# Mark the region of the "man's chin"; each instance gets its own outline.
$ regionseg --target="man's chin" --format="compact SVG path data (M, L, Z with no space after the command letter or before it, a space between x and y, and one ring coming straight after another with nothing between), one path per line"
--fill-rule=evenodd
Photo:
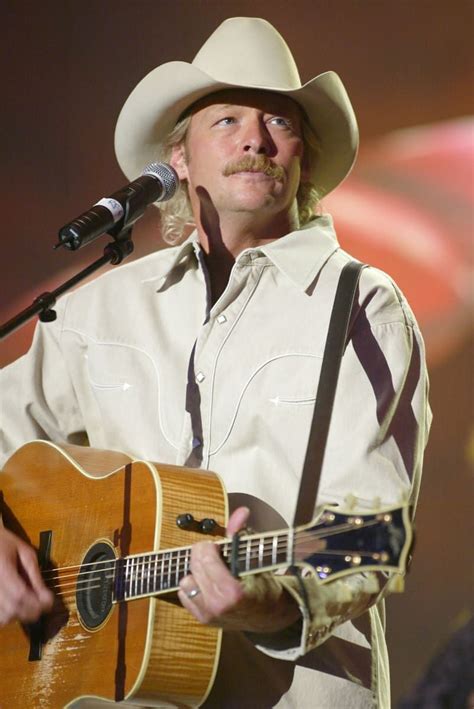
M275 198L272 194L252 194L241 198L229 200L228 206L231 211L242 212L247 212L253 214L257 214L261 212L262 214L269 213L276 205L277 200Z

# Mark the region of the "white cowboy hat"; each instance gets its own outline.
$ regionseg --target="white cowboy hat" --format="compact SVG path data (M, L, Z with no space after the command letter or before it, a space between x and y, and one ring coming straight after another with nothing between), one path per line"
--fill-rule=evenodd
M185 110L202 97L223 89L236 88L251 88L275 92L289 96L302 107L320 142L321 153L315 165L311 179L321 197L328 193L346 177L354 162L358 145L358 131L356 119L346 91L338 75L331 71L321 74L302 86L295 62L286 42L270 23L260 18L231 18L222 23L206 41L191 64L180 61L166 63L152 70L133 90L123 107L118 119L115 135L115 148L118 162L126 176L132 180L139 176L147 164L157 159L157 147L172 129Z

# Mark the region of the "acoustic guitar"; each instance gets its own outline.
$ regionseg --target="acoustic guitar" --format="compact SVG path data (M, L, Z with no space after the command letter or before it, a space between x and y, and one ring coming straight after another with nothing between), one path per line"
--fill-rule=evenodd
M0 477L2 519L5 526L36 547L44 580L55 593L55 608L34 625L9 624L0 631L0 705L2 709L33 708L58 709L73 704L78 698L93 697L115 702L125 700L142 707L165 706L192 707L201 705L212 687L219 655L221 630L199 624L178 602L176 593L180 579L189 573L192 543L207 538L218 543L224 560L238 576L297 566L308 568L323 583L354 571L374 569L404 573L412 537L407 507L385 510L369 515L343 514L332 507L324 508L309 525L271 532L236 535L232 540L224 538L228 511L226 494L220 478L212 472L134 460L122 453L37 441L24 445L8 460Z

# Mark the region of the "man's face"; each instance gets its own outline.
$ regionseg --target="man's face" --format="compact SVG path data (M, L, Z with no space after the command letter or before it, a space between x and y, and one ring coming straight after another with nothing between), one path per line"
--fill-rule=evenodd
M210 200L218 214L241 212L270 216L294 211L296 194L302 174L303 145L301 112L297 104L287 97L269 92L250 90L231 90L219 92L199 102L192 116L184 147L174 149L171 161L181 179L187 180L193 212L198 216L204 202Z

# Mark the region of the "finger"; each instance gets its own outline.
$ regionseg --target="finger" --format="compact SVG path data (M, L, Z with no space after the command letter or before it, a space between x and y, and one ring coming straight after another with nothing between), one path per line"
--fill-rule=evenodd
M198 602L199 598L202 596L202 592L192 574L189 574L180 581L178 593L178 597L182 605L198 620L203 623L207 622L206 607L204 602L202 609ZM190 597L190 592L198 590L197 594Z
M198 585L192 574L189 574L183 578L182 578L179 584L179 589L187 595L194 590L200 590Z
M202 623L206 623L210 620L205 605L202 610L198 602L199 595L196 598L190 599L184 591L181 588L178 592L178 597L183 607L187 609L198 621Z
M17 602L16 615L19 621L23 623L29 623L37 621L41 616L45 610L37 595L30 589L26 588L25 592Z
M2 586L0 594L1 599L0 608L0 623L5 624L13 620L17 619L23 622L30 622L35 621L41 616L42 608L36 593L30 589L12 566L9 566L3 570L2 579Z
M191 555L191 565L192 575L197 585L201 591L206 604L211 614L216 615L224 612L241 600L243 593L240 583L233 577L221 558L217 548L213 543L204 543L194 544Z
M54 597L52 593L46 586L41 575L35 551L27 545L21 545L18 549L18 555L22 568L33 591L36 595L43 610L49 610L52 606L54 601Z
M247 507L239 507L232 513L228 521L227 528L227 534L232 535L238 532L247 525L248 520L250 516L250 509Z

